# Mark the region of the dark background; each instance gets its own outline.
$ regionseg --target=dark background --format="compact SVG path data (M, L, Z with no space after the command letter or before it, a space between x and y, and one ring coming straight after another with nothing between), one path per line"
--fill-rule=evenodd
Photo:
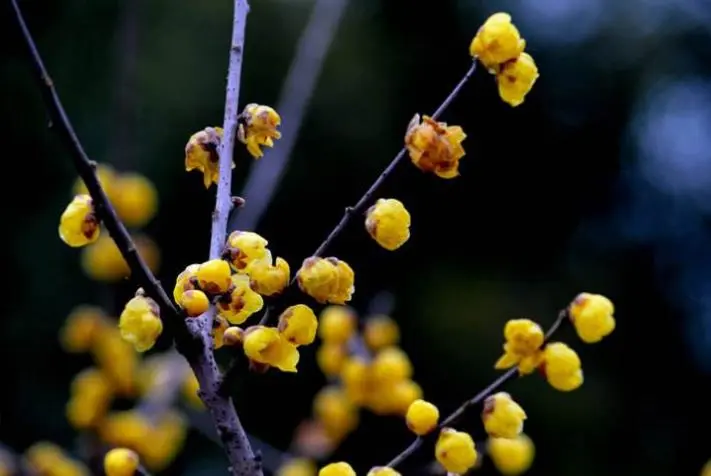
M711 366L711 119L711 4L703 0L535 0L440 1L352 0L331 48L286 174L258 230L295 270L339 220L345 205L354 203L400 148L406 124L415 112L431 113L469 66L468 45L480 23L499 9L512 13L542 74L524 105L513 110L499 99L491 76L480 70L443 119L468 132L460 178L446 182L402 163L379 196L400 198L413 213L412 239L394 254L374 245L358 220L330 250L353 265L357 275L353 305L363 311L378 291L392 291L397 302L393 315L403 328L403 348L410 354L426 396L447 412L491 381L506 319L531 316L545 326L580 291L602 292L616 302L617 331L601 344L585 346L568 328L559 335L581 354L586 377L584 387L570 394L556 392L535 375L507 386L528 412L526 431L538 445L532 475L696 474L711 453L704 431L711 422L707 381ZM183 148L190 133L221 122L231 19L231 1L21 1L31 29L78 132L93 159L147 174L160 191L160 212L146 229L162 247L161 279L168 284L185 265L206 258L214 188L206 192L198 174L183 171ZM2 3L0 76L3 186L0 190L3 224L0 252L5 285L0 302L1 403L0 440L19 452L38 439L50 439L70 448L75 436L63 417L70 379L88 361L62 353L56 335L68 312L79 303L106 303L106 288L83 277L76 252L59 241L56 228L75 176L67 150L50 129L28 59L7 6ZM300 33L313 5L309 1L253 0L247 35L241 102L275 103ZM309 350L297 375L245 376L235 397L247 431L281 449L287 448L294 427L309 412L311 398L323 382ZM368 417L336 456L353 462L359 472L383 463L410 441L406 429L398 419ZM213 474L225 467L218 450L200 435L194 435L170 472ZM252 160L240 147L234 177L239 191ZM461 427L482 437L476 411ZM134 290L128 283L117 290L119 303Z

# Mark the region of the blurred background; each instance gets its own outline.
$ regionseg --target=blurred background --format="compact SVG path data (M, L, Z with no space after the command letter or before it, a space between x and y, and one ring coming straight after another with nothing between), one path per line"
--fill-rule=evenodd
M705 431L709 424L711 353L711 5L707 0L483 0L479 1L321 0L318 7L332 10L314 29L310 52L325 48L323 64L317 56L307 72L319 71L310 97L297 87L306 107L282 178L256 228L295 271L400 149L407 123L414 113L431 113L469 67L468 45L480 24L497 10L511 13L542 73L523 106L511 108L499 99L493 78L481 69L441 120L462 126L468 135L459 179L444 181L403 162L378 196L400 198L412 213L412 237L402 249L389 253L372 242L359 218L334 244L330 253L349 262L356 271L356 292L351 304L362 313L381 290L394 295L393 318L401 325L403 349L409 353L426 397L447 413L493 380L506 319L529 316L546 327L579 291L607 294L616 303L617 330L599 345L584 345L568 327L558 335L580 353L585 373L585 385L568 395L551 389L538 375L516 381L506 387L529 413L526 428L538 451L529 475L697 474L711 453ZM232 2L27 0L20 3L67 110L91 158L122 171L138 171L152 180L159 193L159 212L144 230L158 244L162 258L158 277L169 286L184 266L206 259L214 188L205 191L200 174L184 172L184 145L191 134L207 126L221 125ZM103 305L115 316L136 288L129 281L109 288L84 276L78 255L57 238L57 225L76 177L68 151L52 131L10 8L4 4L0 32L0 120L3 133L2 242L0 253L7 286L0 301L0 367L0 441L19 453L37 440L51 440L71 450L77 437L64 416L71 378L88 363L85 357L64 353L57 336L67 315L78 304ZM250 101L275 106L316 2L301 0L254 0L248 22L240 108ZM236 404L248 433L285 452L297 425L310 412L312 397L325 382L309 349L304 352L299 374L245 375L234 390ZM351 461L359 472L387 461L412 439L400 419L368 416L333 456ZM192 431L186 446L165 474L214 474L224 471L224 460L215 443ZM255 162L237 147L234 192L241 190ZM483 434L476 411L459 425L480 439ZM284 144L278 143L258 164L266 169ZM261 188L246 194L247 209L269 190ZM496 474L486 462L482 474Z

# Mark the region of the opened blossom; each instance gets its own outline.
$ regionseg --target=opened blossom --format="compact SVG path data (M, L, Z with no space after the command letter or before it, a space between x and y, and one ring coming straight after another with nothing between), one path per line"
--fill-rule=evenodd
M460 126L449 126L443 122L438 122L428 116L423 116L421 123L419 115L415 115L409 126L405 138L405 144L412 163L422 171L433 173L441 178L447 179L456 178L459 174L458 168L460 159L466 154L461 144L466 135Z
M281 134L277 129L281 122L281 118L277 112L272 108L268 106L252 103L247 105L240 116L241 120L238 131L237 137L239 141L245 144L249 153L256 159L261 158L264 154L260 146L269 147L273 147L275 140L281 138Z
M505 369L518 366L519 373L523 375L532 373L538 366L542 360L542 352L541 347L544 341L544 333L541 327L536 323L528 319L515 319L507 321L504 330L505 343L503 347L505 352L495 365L495 369Z
M213 183L217 183L219 176L219 159L218 150L223 134L223 129L219 127L206 127L205 129L197 132L190 137L185 149L185 170L189 172L193 170L197 170L203 173L203 180L205 188L209 188ZM234 162L232 166L234 169Z
M321 303L343 304L351 299L354 289L354 271L346 262L334 257L325 258L311 257L304 260L302 266L297 273L297 281L301 290Z
M258 325L246 329L243 340L243 347L245 355L252 361L257 363L275 367L286 372L296 372L299 359L299 353L295 345L293 344L275 328Z

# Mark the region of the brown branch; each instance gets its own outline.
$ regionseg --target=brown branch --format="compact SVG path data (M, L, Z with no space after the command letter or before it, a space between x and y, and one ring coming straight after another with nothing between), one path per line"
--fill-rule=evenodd
M455 424L470 408L479 404L485 399L499 389L502 385L511 380L517 375L518 371L517 367L513 367L497 378L473 397L466 401L447 417L439 423L438 427L428 435L424 436L419 436L406 448L389 462L386 466L394 468L400 465L417 451L425 442L425 441L434 437L444 428ZM557 330L568 317L568 312L567 308L559 312L557 319L551 326L546 333L543 345L546 344Z
M199 381L202 398L210 412L230 463L230 473L236 476L262 476L259 458L254 455L242 428L231 400L220 396L218 392L221 376L214 358L211 339L205 321L212 322L212 314L200 319L191 320L190 328L183 315L173 304L164 289L145 263L103 189L95 172L96 163L90 160L72 126L16 0L11 0L17 22L20 28L38 77L43 95L53 123L69 148L76 169L91 195L97 213L131 270L134 278L147 294L158 302L163 311L165 328L174 338L178 350L188 360ZM230 60L230 75L234 74L234 65L240 66L246 14L249 8L245 0L235 0L235 18ZM228 159L222 160L221 180L222 190L229 189L229 180L232 150L225 145L223 153ZM223 230L213 234L213 241L222 236L224 240L228 210L221 201L217 206L214 228L223 223ZM232 77L228 82L228 102L239 89L239 74L235 81ZM228 192L227 206L232 207L232 201ZM236 108L236 103L226 105Z

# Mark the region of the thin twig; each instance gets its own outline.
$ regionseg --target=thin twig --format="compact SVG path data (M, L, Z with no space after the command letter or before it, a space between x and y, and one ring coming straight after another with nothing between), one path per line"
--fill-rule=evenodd
M496 391L504 384L515 377L518 373L518 367L513 367L497 378L473 397L466 401L461 405L452 413L439 423L438 427L430 433L430 436L436 435L444 428L452 425L458 421L468 409L479 404ZM409 446L391 460L386 466L394 468L400 465L411 456L423 445L427 438L418 436ZM544 345L549 341L552 336L567 318L568 313L566 308L559 313L557 318L545 334Z
M233 206L231 188L233 155L238 125L238 112L245 33L246 19L249 9L248 0L235 0L232 35L229 58L223 125L223 136L218 149L219 159L219 174L216 203L212 218L210 249L209 255L211 259L219 258L223 251L226 240L229 214Z
M317 0L314 6L309 20L300 38L288 73L283 85L277 105L277 109L282 119L282 138L269 153L269 159L255 162L251 169L242 193L249 202L249 206L232 215L228 229L254 230L269 204L287 165L299 135L301 125L331 44L349 0Z
M392 173L398 165L407 154L407 148L403 147L389 164L358 201L355 205L346 208L343 216L340 221L316 250L312 256L322 256L335 239L345 228L354 215L363 211L372 200L375 193L385 181ZM432 115L431 117L436 120L448 107L458 95L475 72L477 67L477 62L475 59L462 79L458 83L447 97ZM295 275L291 281L292 286L296 279Z
M52 124L66 142L71 154L76 169L91 195L96 212L113 239L132 272L134 278L150 297L156 300L162 308L171 315L171 319L164 319L165 325L174 335L179 346L189 342L190 337L183 319L174 317L178 316L178 312L160 283L140 255L126 228L120 220L101 185L95 171L96 163L89 159L64 109L53 82L46 68L16 0L11 0L17 22L20 28L40 82L42 92L52 119Z

